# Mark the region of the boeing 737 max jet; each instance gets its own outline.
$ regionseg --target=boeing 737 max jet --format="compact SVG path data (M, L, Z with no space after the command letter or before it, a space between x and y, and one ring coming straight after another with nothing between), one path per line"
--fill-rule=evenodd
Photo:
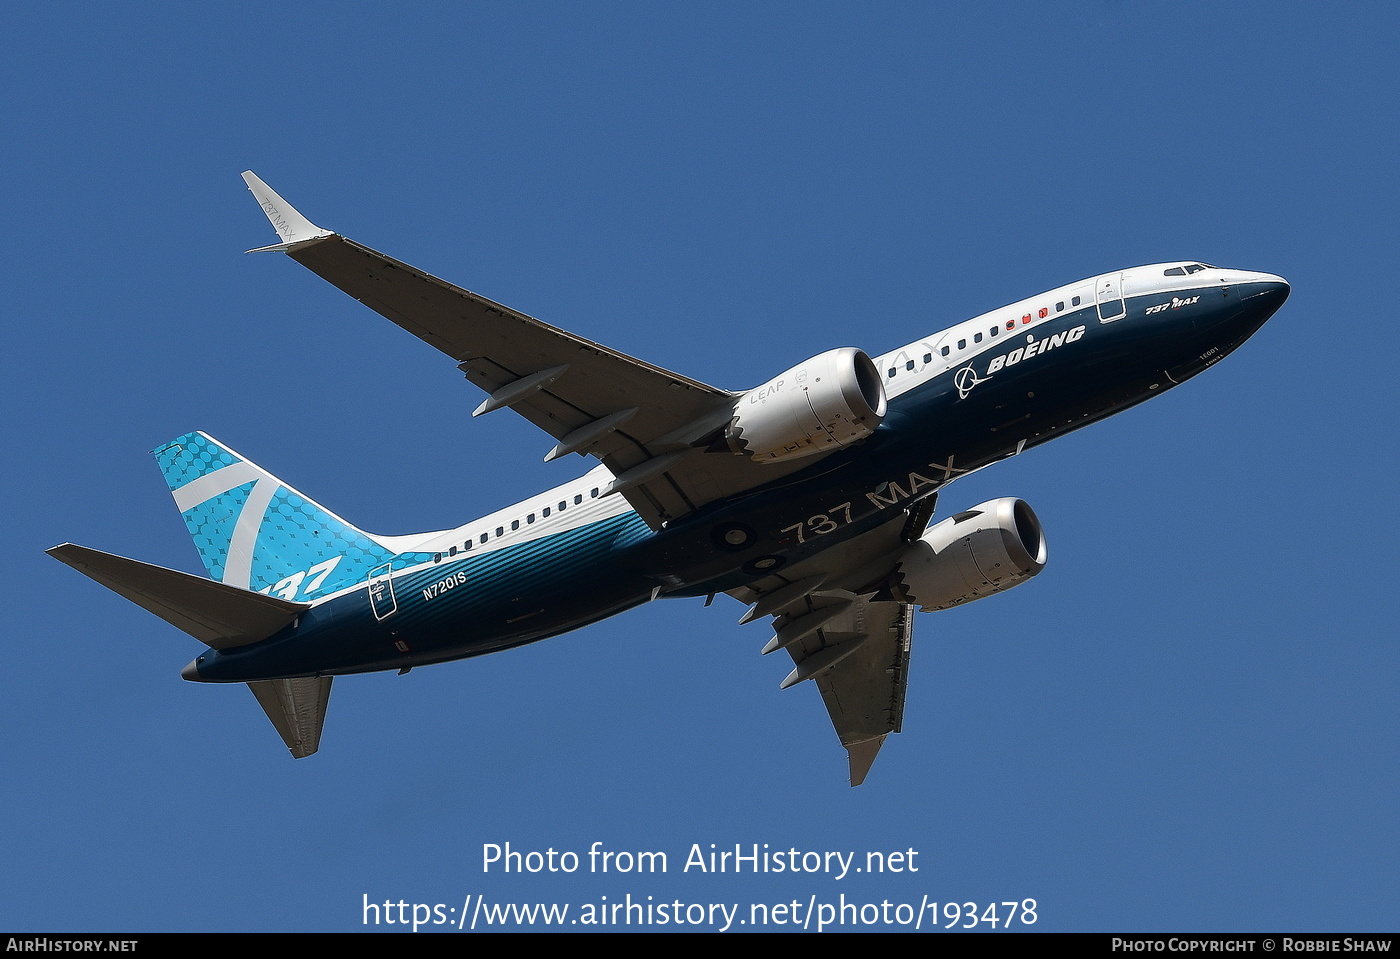
M186 433L154 452L208 572L208 579L65 543L48 552L208 645L181 673L189 681L247 683L296 758L316 752L333 676L432 664L487 653L564 633L657 598L727 593L750 606L740 622L773 619L765 654L783 650L795 663L782 687L813 680L848 753L852 786L863 781L886 735L901 729L915 609L943 610L1013 588L1045 567L1045 539L1034 511L1020 498L987 501L930 525L938 491L955 479L1164 392L1219 361L1251 336L1285 301L1290 287L1279 277L1185 261L1137 267L1085 279L976 317L874 358L850 346L821 353L742 393L719 389L634 359L478 296L314 225L250 172L243 176L281 239L263 250L285 254L444 353L487 395L476 415L509 407L555 439L546 461L578 453L600 463L583 477L452 530L404 536L366 534L203 432Z

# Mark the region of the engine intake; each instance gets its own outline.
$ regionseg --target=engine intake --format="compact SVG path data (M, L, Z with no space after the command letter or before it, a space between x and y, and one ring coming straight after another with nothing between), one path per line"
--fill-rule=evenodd
M840 348L820 354L743 394L735 404L733 416L724 434L731 451L768 462L829 453L867 437L882 423L887 407L883 383L870 357L857 348Z
M934 525L903 551L890 580L892 592L900 601L917 604L925 611L946 609L1013 588L1038 574L1046 566L1046 545L1041 524L1030 506L1022 499L1007 497L985 502Z

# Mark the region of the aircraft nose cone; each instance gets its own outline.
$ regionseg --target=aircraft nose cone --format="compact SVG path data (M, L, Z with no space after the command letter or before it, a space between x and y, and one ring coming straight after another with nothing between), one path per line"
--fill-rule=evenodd
M1232 350L1251 336L1267 322L1283 304L1291 292L1291 286L1281 277L1270 274L1253 274L1239 286L1240 310L1215 328L1216 335L1226 341L1228 350Z
M1290 295L1291 287L1289 283L1281 277L1269 276L1267 280L1259 284L1256 290L1252 292L1245 298L1245 302L1250 306L1267 311L1266 316L1270 315L1278 309Z
M1251 326L1250 333L1268 320L1283 304L1291 292L1291 287L1283 278L1264 273L1257 281L1247 284L1242 291L1241 303L1244 309L1243 314Z

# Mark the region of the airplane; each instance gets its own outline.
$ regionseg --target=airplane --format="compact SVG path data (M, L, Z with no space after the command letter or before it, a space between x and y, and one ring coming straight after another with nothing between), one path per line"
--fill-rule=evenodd
M316 753L334 676L411 668L489 653L563 634L658 598L732 596L749 607L739 622L772 621L763 654L784 650L795 664L780 688L814 682L847 754L851 786L863 783L886 737L902 728L915 611L944 610L1014 588L1041 572L1047 561L1045 533L1032 507L1015 496L989 500L932 523L939 492L953 481L1165 392L1219 362L1258 330L1283 304L1291 289L1281 276L1179 260L1101 274L1004 306L875 357L851 346L827 350L744 392L722 390L609 349L446 282L312 223L250 171L242 176L280 239L250 252L281 252L447 355L485 396L473 416L511 408L554 438L546 462L576 454L598 462L586 475L452 530L392 536L365 533L205 433L188 432L153 451L209 575L205 578L66 543L47 552L209 646L180 673L196 682L247 684L295 758Z

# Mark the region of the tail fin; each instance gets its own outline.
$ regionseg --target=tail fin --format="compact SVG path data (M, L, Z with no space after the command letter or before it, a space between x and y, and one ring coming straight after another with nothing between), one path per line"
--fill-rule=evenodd
M394 560L398 553L381 538L364 533L206 434L193 431L153 451L210 577L219 582L292 601L311 602L367 580L372 570Z

